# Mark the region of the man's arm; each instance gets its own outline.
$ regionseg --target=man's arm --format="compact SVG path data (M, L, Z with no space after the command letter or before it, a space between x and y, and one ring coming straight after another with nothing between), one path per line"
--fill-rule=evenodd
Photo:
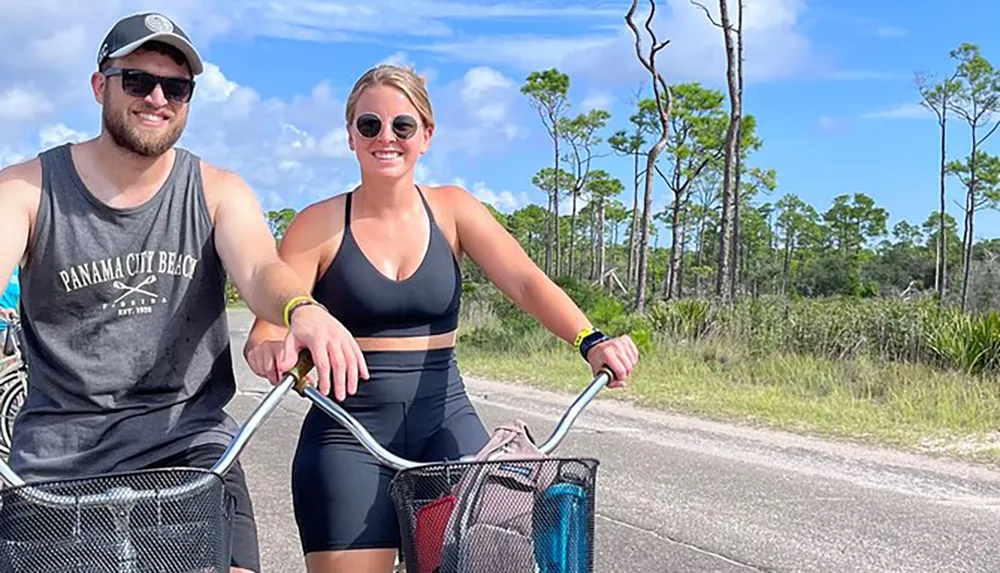
M38 207L41 183L41 168L39 160L35 158L25 162L12 165L0 170L0 288L8 284L15 269L25 257L33 220Z
M309 296L309 288L295 270L279 257L273 236L267 226L261 205L248 185L232 172L218 170L207 179L212 182L211 197L218 199L214 214L217 248L223 263L252 312L259 318L277 325L284 325L284 308L294 297ZM295 311L278 368L282 373L289 370L296 364L298 351L308 347L318 373L319 390L325 394L330 391L331 381L338 399L343 399L348 392L353 394L359 377L367 379L368 373L362 353L346 328L319 306L310 305Z
M308 296L308 290L297 273L279 258L273 235L267 225L262 208L251 188L238 176L226 170L216 170L209 179L213 185L211 192L217 199L215 214L216 241L219 254L236 287L252 312L263 320L279 325L284 325L284 308L288 301L297 296Z

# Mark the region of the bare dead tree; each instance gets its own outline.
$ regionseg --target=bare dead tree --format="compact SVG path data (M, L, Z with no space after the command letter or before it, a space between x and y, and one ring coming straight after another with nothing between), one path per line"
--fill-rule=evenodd
M635 36L635 50L637 58L652 77L652 83L661 129L661 138L648 150L645 178L644 204L641 223L635 311L640 314L644 314L647 284L648 262L648 247L652 213L652 202L655 180L655 165L659 156L667 145L669 136L669 118L672 111L673 100L670 88L656 67L656 55L669 44L670 40L658 40L652 26L656 8L656 0L649 0L650 8L649 14L645 22L645 28L650 37L649 53L644 55L642 49L642 36L633 19L639 0L633 0L624 19Z
M727 58L727 79L730 104L730 121L725 140L725 158L724 165L721 222L719 237L720 246L716 285L716 295L725 299L731 298L735 290L736 264L736 254L738 250L738 237L734 237L738 223L740 168L741 143L742 59L742 31L731 23L727 0L719 0L720 21L716 21L707 7L695 0L691 0L692 4L702 9L711 23L723 31ZM743 6L742 0L738 0L738 19L741 26ZM732 32L736 32L738 45L734 46Z

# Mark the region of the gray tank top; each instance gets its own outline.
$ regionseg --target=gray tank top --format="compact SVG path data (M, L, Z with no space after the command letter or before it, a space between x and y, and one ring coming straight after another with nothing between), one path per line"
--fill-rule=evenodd
M28 394L15 425L10 465L27 480L134 469L197 444L229 442L237 425L223 410L236 391L225 302L226 276L213 242L213 227L203 194L199 158L179 148L168 180L152 199L135 208L115 210L90 193L74 168L68 144L40 153L43 177L39 209L26 265L21 269L24 349L29 371Z

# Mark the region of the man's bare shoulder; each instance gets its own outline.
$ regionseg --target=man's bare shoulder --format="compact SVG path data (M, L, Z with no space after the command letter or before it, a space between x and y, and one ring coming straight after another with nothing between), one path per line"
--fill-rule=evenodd
M214 220L219 205L225 202L243 203L245 202L256 203L256 197L249 185L240 175L233 170L215 165L201 158L199 166L203 191L206 203Z
M20 194L24 193L29 194L33 193L37 195L40 191L42 184L42 172L41 161L37 156L8 166L0 169L0 192L5 194L10 193Z
M245 180L237 173L231 169L215 165L203 159L200 162L201 178L207 192L231 192L235 191L240 192L250 190L249 186Z

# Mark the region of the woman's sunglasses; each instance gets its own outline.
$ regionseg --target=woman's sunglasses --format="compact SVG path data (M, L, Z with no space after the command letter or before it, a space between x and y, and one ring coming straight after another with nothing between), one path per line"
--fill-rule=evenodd
M183 78L158 76L144 71L133 69L110 68L102 73L108 77L120 74L123 92L130 96L143 98L147 96L154 90L157 85L161 86L165 97L172 102L181 103L189 102L193 94L195 83L193 79Z
M382 120L378 115L371 113L364 113L359 116L355 122L356 129L360 135L368 139L372 139L378 136L382 132L383 124ZM415 135L419 124L415 118L406 114L402 114L393 118L391 124L393 133L400 139L405 140L409 139Z

